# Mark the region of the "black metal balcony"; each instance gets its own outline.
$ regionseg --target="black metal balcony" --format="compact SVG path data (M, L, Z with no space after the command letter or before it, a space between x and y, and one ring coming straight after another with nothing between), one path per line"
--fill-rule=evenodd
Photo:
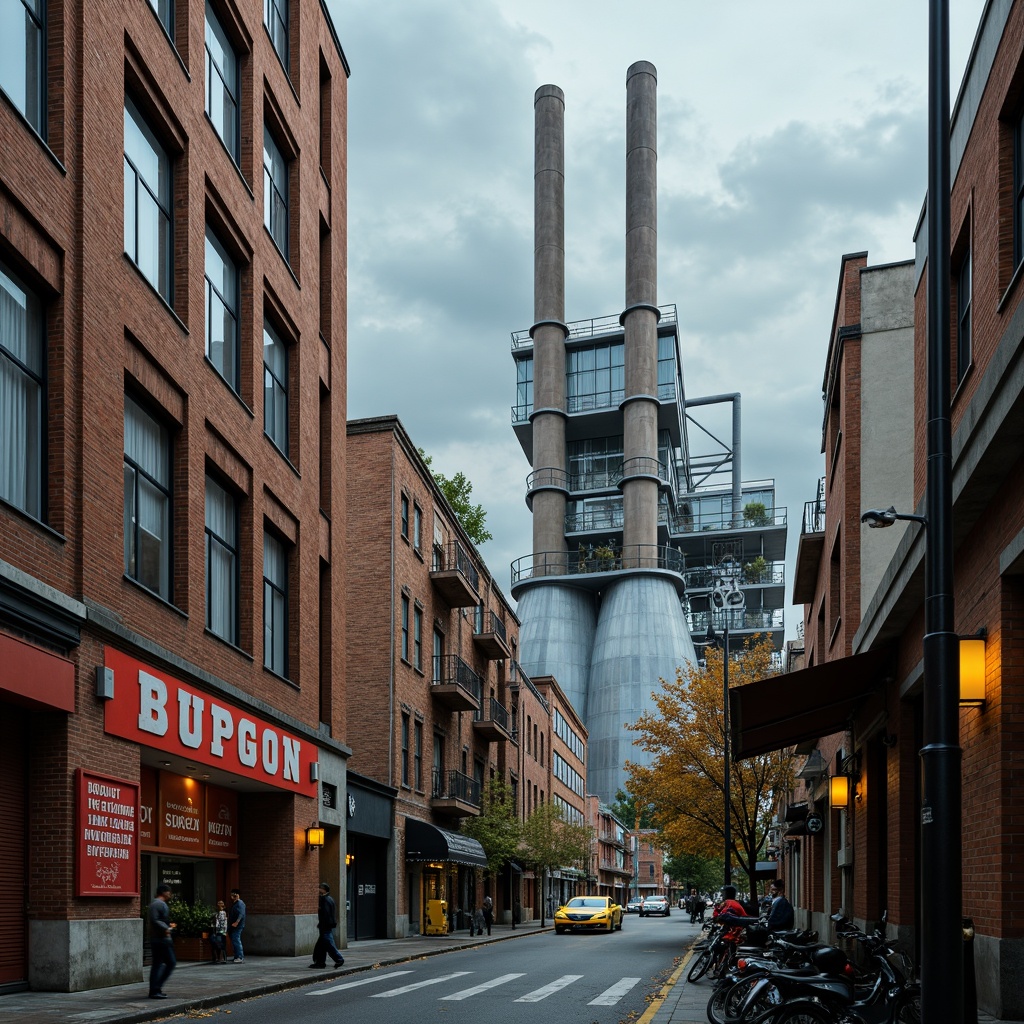
M489 660L503 660L511 657L511 649L508 642L505 625L495 612L488 610L486 611L478 605L473 639L476 645Z
M478 600L479 575L468 550L457 540L444 547L435 544L433 551L433 558L430 576L435 586L450 607L467 607L477 604Z
M432 776L431 806L435 811L457 817L466 817L479 815L481 807L481 786L479 782L457 770L433 769Z
M475 713L473 723L474 732L486 740L508 740L512 738L510 718L509 712L495 698L491 697L483 701L483 706Z
M432 695L441 703L453 711L478 711L480 707L482 688L481 677L457 655L443 655L433 658L433 674L431 688Z

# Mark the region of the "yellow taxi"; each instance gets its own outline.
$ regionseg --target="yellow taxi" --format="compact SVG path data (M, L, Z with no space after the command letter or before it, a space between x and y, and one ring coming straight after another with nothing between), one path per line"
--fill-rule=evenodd
M559 907L554 916L554 923L556 935L579 929L598 929L607 931L622 930L623 908L607 896L574 896L563 906Z

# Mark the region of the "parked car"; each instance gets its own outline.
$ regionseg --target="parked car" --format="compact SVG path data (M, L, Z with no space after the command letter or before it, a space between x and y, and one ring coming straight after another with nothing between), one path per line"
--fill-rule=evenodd
M554 916L555 933L558 934L579 929L599 929L611 932L622 928L623 908L609 897L593 895L572 897L565 906L559 907Z
M639 912L640 917L656 915L666 916L670 916L671 912L671 906L666 896L659 895L645 897Z
M636 896L630 899L627 903L625 909L626 913L638 913L643 905L643 897Z

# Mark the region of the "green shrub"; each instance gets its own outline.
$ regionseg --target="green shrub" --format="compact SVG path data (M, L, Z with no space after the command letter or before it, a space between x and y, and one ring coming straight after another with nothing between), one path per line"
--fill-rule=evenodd
M169 904L170 920L176 924L175 935L183 937L202 937L203 933L211 931L215 911L213 907L201 901L197 901L191 904L181 898L172 898Z

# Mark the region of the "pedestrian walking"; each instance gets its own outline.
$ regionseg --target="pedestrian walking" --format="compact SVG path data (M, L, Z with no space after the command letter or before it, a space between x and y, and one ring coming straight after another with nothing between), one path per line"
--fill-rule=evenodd
M211 925L210 940L213 963L226 963L226 940L228 924L227 912L223 901L217 901L216 910Z
M244 950L242 942L242 934L244 930L246 919L246 906L238 889L233 889L230 894L231 900L231 906L228 912L228 935L234 954L233 963L244 963Z
M483 914L488 936L490 936L494 917L493 912L493 903L492 899L488 894L483 901Z
M173 944L173 933L176 926L171 920L168 904L171 897L171 887L165 883L157 887L154 900L150 903L148 914L150 943L152 959L148 994L150 999L167 999L162 987L176 967L176 960Z
M336 969L344 964L344 958L337 948L333 933L338 924L337 917L336 903L330 895L330 885L322 881L319 886L318 915L318 939L313 950L311 968L326 969L326 957L330 956Z
M483 935L485 924L485 920L484 911L482 905L477 905L470 918L470 934L471 938L475 934L479 936Z

